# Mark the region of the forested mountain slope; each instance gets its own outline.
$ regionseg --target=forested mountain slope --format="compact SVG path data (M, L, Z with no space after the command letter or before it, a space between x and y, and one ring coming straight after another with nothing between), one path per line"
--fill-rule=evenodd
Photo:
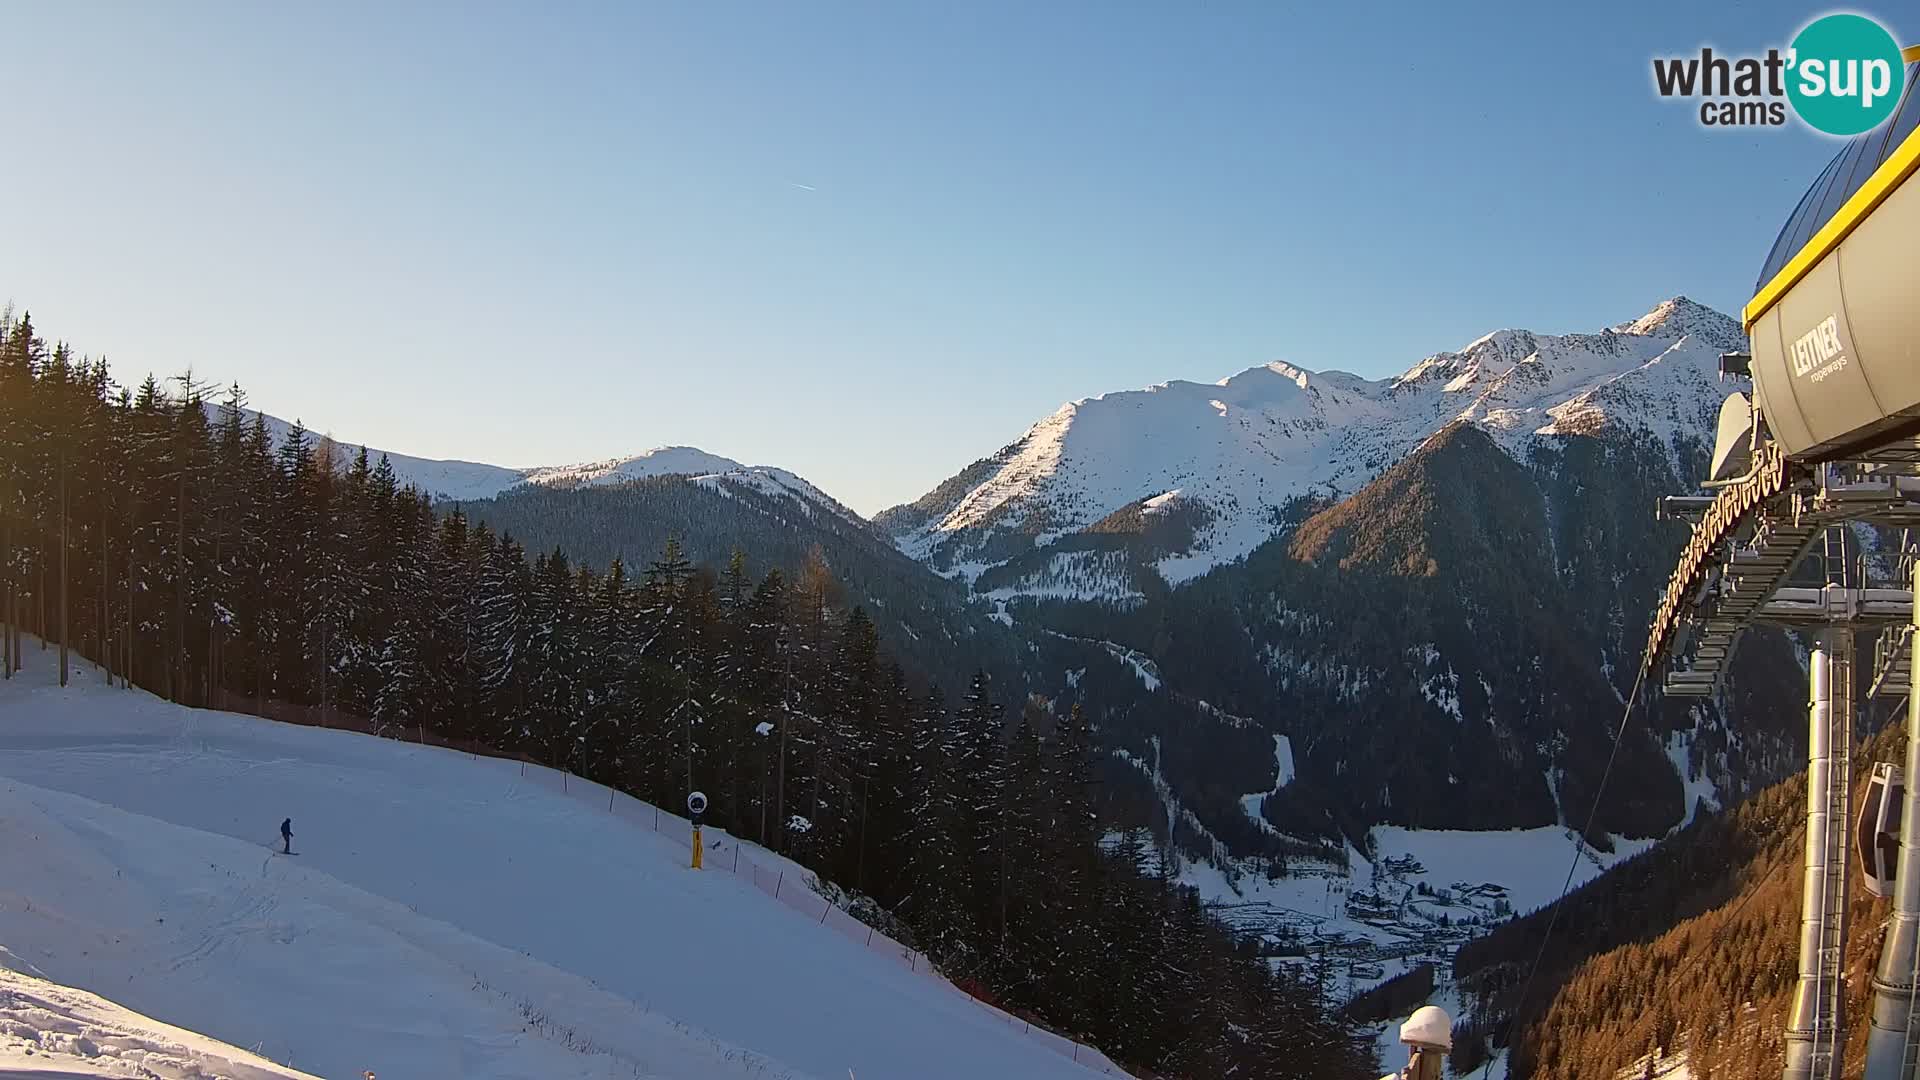
M1456 1037L1456 1064L1469 1067L1487 1035L1499 1032L1519 1009L1512 1076L1574 1080L1612 1078L1657 1050L1662 1057L1684 1054L1692 1078L1727 1080L1777 1073L1796 974L1806 802L1805 777L1798 775L1768 788L1726 813L1703 819L1653 850L1622 863L1562 900L1538 979L1524 1003L1518 997L1552 915L1549 908L1507 924L1460 950L1455 972L1472 1007ZM1862 1065L1867 996L1889 902L1867 895L1856 872L1850 874L1847 1014L1853 1021L1845 1074L1856 1076ZM1903 759L1906 734L1901 716L1884 703L1868 710L1887 726L1855 755L1857 799L1872 762Z
M1716 358L1742 340L1736 322L1681 297L1597 334L1553 335L1501 330L1379 382L1271 365L1207 386L1180 383L1075 402L1036 426L1023 441L879 519L905 551L994 601L1019 625L1100 642L1153 668L1158 694L1201 703L1240 724L1127 731L1114 743L1141 760L1157 757L1170 792L1215 836L1352 839L1383 823L1429 829L1498 829L1551 825L1583 815L1635 672L1648 618L1687 528L1653 513L1658 496L1691 490L1705 466L1705 438L1721 396ZM1779 634L1750 635L1723 695L1709 703L1665 705L1649 694L1650 721L1633 732L1598 819L1599 832L1653 838L1690 819L1699 804L1726 805L1792 771L1804 744L1796 705L1798 656ZM1286 786L1250 777L1248 734L1286 737L1298 772ZM1245 830L1244 794L1266 790L1260 825Z
M553 551L537 553L398 482L391 463L310 443L297 428L276 440L262 416L164 393L157 378L123 390L103 364L43 341L25 316L0 338L0 625L12 659L70 673L85 664L186 706L210 705L522 755L664 805L681 805L691 787L708 792L710 821L764 842L892 912L945 971L993 999L1107 1049L1115 1058L1173 1076L1216 1076L1289 1064L1311 1076L1351 1076L1367 1055L1346 1024L1318 1007L1322 988L1256 958L1174 881L1141 876L1138 851L1103 845L1095 730L1128 725L1133 704L1101 696L1131 676L1122 660L1055 668L1047 684L1009 683L983 667L943 692L900 663L892 640L822 562L792 578L750 551L722 566L696 566L675 543L633 571ZM1022 653L1035 665L1057 659L1036 643ZM59 647L26 649L30 632Z
M1353 836L1371 824L1491 829L1552 824L1584 815L1638 662L1637 612L1649 610L1684 527L1653 521L1649 507L1669 472L1656 451L1634 441L1581 436L1523 465L1475 426L1456 423L1351 497L1317 508L1303 503L1280 539L1156 601L1122 611L1061 602L1014 609L1070 633L1103 633L1156 659L1169 685L1289 738L1298 770L1295 781L1265 805L1266 819L1288 833L1324 828L1329 808ZM1724 702L1742 717L1738 736L1716 705L1664 707L1632 729L1597 823L1601 832L1654 837L1689 817L1695 798L1731 799L1788 771L1804 743L1797 716L1797 660L1779 635L1754 634L1739 655ZM1182 791L1204 778L1181 770L1172 779ZM1237 809L1192 800L1219 817Z

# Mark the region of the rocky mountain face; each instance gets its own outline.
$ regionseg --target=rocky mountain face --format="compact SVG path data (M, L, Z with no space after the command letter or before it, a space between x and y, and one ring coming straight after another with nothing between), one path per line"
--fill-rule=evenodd
M1188 850L1258 854L1293 845L1362 843L1370 825L1491 829L1583 822L1633 685L1648 617L1687 530L1652 513L1656 496L1690 490L1703 470L1712 418L1726 389L1717 384L1717 356L1742 344L1733 320L1679 297L1598 334L1560 336L1501 330L1379 382L1270 364L1209 386L1175 383L1068 404L1009 447L879 520L905 552L990 599L1018 627L1090 642L1136 660L1147 695L1194 704L1194 718L1168 730L1122 721L1107 733L1128 760L1157 762L1153 779ZM1751 634L1720 701L1635 710L1596 823L1595 833L1652 837L1792 771L1803 746L1799 660L1784 636ZM1296 774L1283 784L1261 744L1277 735L1288 739Z
M1487 830L1582 821L1633 682L1647 619L1686 529L1653 517L1654 498L1693 487L1720 399L1716 358L1743 342L1733 320L1679 297L1597 334L1553 335L1503 329L1381 380L1267 364L1211 385L1179 382L1072 403L914 502L865 521L798 476L681 447L567 468L519 469L395 458L398 473L538 551L558 545L590 563L642 566L674 535L696 561L718 567L741 545L792 575L818 560L842 587L841 601L865 606L916 673L952 691L978 666L1042 710L1085 705L1115 757L1101 797L1116 820L1152 828L1166 845L1218 864L1304 857L1339 859L1376 824ZM1721 700L1640 710L1628 731L1593 836L1653 836L1792 770L1803 746L1798 655L1782 636L1750 635Z
M1282 530L1301 500L1349 496L1451 423L1465 419L1488 433L1514 457L1524 459L1532 447L1604 429L1632 431L1663 445L1706 430L1723 394L1717 384L1717 356L1744 341L1734 321L1680 296L1640 317L1594 334L1544 335L1515 329L1492 332L1458 351L1431 355L1390 379L1368 380L1342 372L1312 372L1280 362L1253 368L1210 385L1175 382L1068 403L994 456L975 463L921 498L875 518L907 553L995 595L1133 602L1243 557Z
M1493 829L1584 822L1637 669L1639 636L1684 528L1651 520L1652 495L1669 474L1660 454L1646 444L1583 437L1521 464L1474 425L1450 426L1356 494L1322 509L1240 562L1126 612L1058 602L1015 609L1025 617L1130 644L1154 660L1168 690L1190 694L1291 741L1296 778L1261 804L1263 819L1285 834L1308 834L1329 818L1355 839L1374 823L1436 829ZM1726 703L1695 708L1655 706L1639 712L1627 731L1595 830L1654 837L1690 817L1699 798L1717 806L1790 769L1800 746L1799 667L1783 638L1756 633L1743 648ZM1229 817L1241 808L1206 799L1194 808L1203 820Z

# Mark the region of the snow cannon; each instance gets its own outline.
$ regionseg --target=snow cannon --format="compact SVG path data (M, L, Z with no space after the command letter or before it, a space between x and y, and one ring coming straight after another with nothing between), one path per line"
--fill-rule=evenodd
M1400 1080L1440 1080L1444 1061L1451 1048L1452 1021L1445 1009L1430 1005L1417 1009L1400 1028L1400 1041L1409 1048L1409 1063L1399 1075Z

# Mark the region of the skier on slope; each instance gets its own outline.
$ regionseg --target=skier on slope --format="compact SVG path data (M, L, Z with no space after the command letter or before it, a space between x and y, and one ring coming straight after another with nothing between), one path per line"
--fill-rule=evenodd
M286 818L283 822L280 829L284 844L284 849L282 853L291 854L291 818Z

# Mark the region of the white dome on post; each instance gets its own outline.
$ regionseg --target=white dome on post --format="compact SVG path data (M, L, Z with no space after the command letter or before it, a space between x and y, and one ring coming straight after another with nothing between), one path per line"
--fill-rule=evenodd
M1401 1027L1400 1040L1403 1044L1420 1048L1447 1050L1451 1048L1452 1021L1448 1013L1439 1007L1428 1005L1416 1010Z

